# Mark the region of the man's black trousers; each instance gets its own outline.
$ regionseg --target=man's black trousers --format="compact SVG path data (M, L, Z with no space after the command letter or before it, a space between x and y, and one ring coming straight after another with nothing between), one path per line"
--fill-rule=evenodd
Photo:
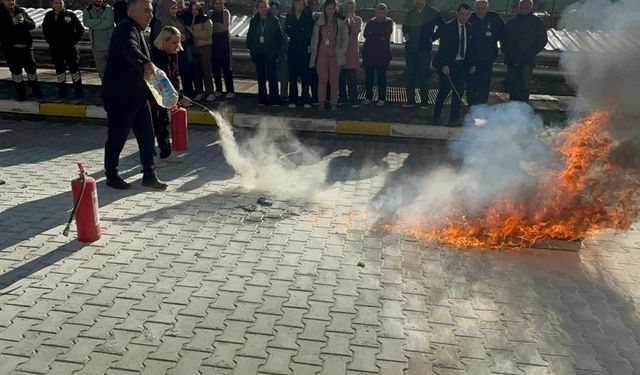
M142 172L146 174L153 172L154 140L154 134L151 113L148 105L136 109L126 108L126 104L121 106L104 106L107 113L108 133L105 148L105 174L107 178L112 178L118 174L118 167L120 154L131 130L134 132L139 148L140 160L142 167Z

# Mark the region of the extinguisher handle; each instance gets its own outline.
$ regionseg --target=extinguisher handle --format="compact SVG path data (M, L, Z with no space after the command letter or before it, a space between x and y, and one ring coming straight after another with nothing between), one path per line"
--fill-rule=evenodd
M77 162L77 164L79 171L81 175L85 175L86 173L82 164L83 163Z

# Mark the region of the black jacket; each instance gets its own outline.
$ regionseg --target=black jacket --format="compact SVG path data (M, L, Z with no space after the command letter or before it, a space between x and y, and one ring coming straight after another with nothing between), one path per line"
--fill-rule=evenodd
M404 23L402 29L403 34L409 34L409 38L405 44L405 49L409 50L416 49L430 52L432 49L432 45L433 41L438 39L438 29L445 24L443 17L436 9L427 5L419 14L415 7L410 10L404 20L410 20L409 24ZM411 21L420 21L420 26L417 30Z
M64 8L57 17L52 10L47 12L44 18L42 26L43 34L50 48L60 48L64 49L73 48L80 40L85 31L84 27L74 12L73 12Z
M296 18L295 13L288 14L285 23L285 33L289 36L288 54L289 60L302 57L308 61L310 52L309 48L310 44L314 25L314 21L310 11L311 10L305 9L300 18Z
M30 31L35 28L35 23L22 7L17 6L16 5L12 11L7 10L4 5L0 5L0 43L4 51L11 46L18 45L24 45L30 48L33 43L32 37ZM13 25L13 17L22 14L25 21L17 25Z
M246 47L249 49L252 61L257 54L267 54L269 60L277 60L279 53L282 40L282 32L278 20L269 14L265 20L264 29L264 34L262 33L260 21L260 16L256 15L251 19L249 28L246 39ZM261 36L264 36L264 43L260 43Z
M127 4L126 0L122 0L114 2L113 6L114 16L114 22L116 26L123 20L127 18Z
M128 108L135 110L147 105L149 94L144 78L144 65L151 61L150 52L142 34L142 29L130 18L126 18L116 27L112 36L108 54L108 58L102 86L102 97L105 107L112 106L121 106L123 110Z
M505 27L505 24L500 15L495 12L489 11L482 20L474 13L470 17L469 21L472 31L473 59L477 62L492 62L496 59L498 51L497 43L502 41Z
M532 14L527 15L518 15L506 23L504 39L501 48L505 56L505 63L515 65L535 65L535 58L537 54L543 50L547 43L547 34L545 25L541 19Z
M433 65L440 71L443 66L451 66L456 60L459 50L459 27L457 19L454 19L443 26L440 30L440 45L434 59ZM467 22L465 26L466 30L467 47L463 61L465 66L469 67L473 66L472 52L471 47L471 25Z

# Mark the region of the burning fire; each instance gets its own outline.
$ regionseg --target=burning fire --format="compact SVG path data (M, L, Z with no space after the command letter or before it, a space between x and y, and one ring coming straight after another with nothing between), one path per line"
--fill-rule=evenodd
M559 140L553 147L561 155L562 169L551 169L542 175L533 189L513 196L498 197L488 206L478 212L471 213L461 204L450 208L445 220L422 219L383 224L385 230L395 229L412 235L419 240L447 244L457 247L485 247L494 248L527 247L538 241L547 239L564 240L581 240L591 234L606 229L625 230L629 228L639 211L633 196L638 189L638 175L630 176L608 162L608 155L615 143L609 132L612 117L607 111L596 112L560 133Z

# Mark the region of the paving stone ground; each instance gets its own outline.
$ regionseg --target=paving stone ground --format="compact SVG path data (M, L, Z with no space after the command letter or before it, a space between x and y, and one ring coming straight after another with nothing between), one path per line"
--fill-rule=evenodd
M0 177L8 182L0 188L0 374L346 374L640 374L640 234L636 231L590 237L581 252L524 251L520 253L456 249L420 244L396 233L382 234L350 219L350 214L362 209L380 190L402 177L446 160L446 143L307 134L301 140L330 157L328 183L332 186L333 200L267 195L275 203L270 207L253 206L262 192L246 192L224 159L214 130L191 128L188 161L158 171L171 185L166 192L147 191L140 187L135 140L128 141L120 166L135 189L123 192L106 188L101 172L106 127L104 123L78 124L5 119L0 122ZM103 239L86 246L60 234L71 205L69 182L76 174L74 163L80 159L98 180Z

